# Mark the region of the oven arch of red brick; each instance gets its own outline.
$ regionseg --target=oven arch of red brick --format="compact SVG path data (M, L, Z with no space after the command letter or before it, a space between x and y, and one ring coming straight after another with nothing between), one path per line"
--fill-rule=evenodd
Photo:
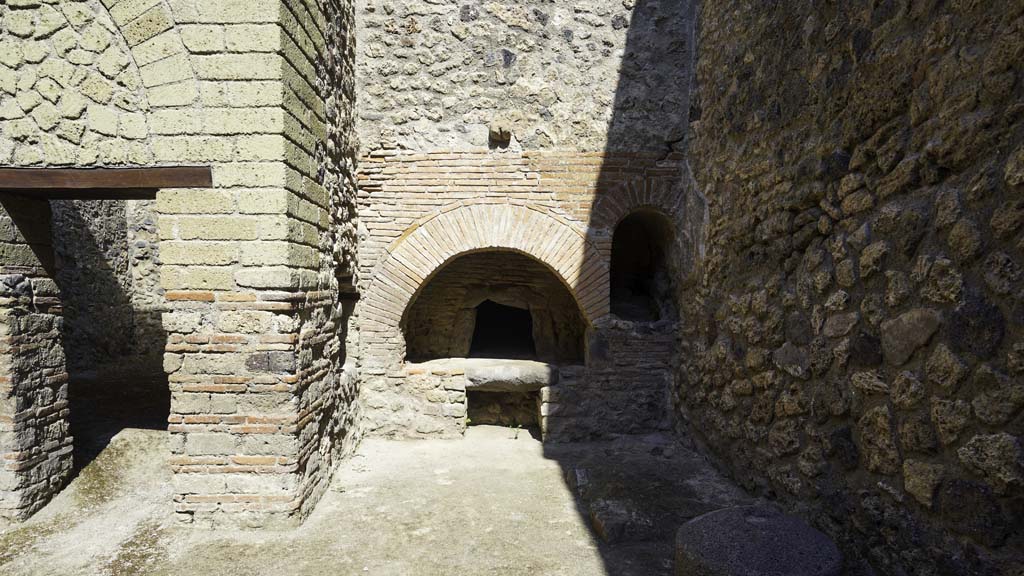
M676 222L682 218L685 194L680 185L680 179L676 177L666 177L639 178L615 184L612 188L603 190L595 202L591 217L591 228L594 233L609 241L619 223L630 215L642 210L655 211L670 221Z
M395 327L399 326L406 311L429 280L449 262L466 254L485 251L510 251L529 256L547 267L564 284L579 306L585 320L591 325L609 314L608 267L606 260L581 229L562 216L553 214L543 207L511 204L473 204L455 206L431 215L412 225L389 246L385 255L378 264L364 301L374 314Z

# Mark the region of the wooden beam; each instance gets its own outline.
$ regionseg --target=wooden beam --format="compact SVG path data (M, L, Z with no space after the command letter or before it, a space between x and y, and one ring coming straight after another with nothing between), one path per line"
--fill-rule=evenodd
M208 166L190 166L186 167L121 168L0 168L0 191L39 198L56 199L131 199L154 198L157 190L163 188L212 188L212 169Z

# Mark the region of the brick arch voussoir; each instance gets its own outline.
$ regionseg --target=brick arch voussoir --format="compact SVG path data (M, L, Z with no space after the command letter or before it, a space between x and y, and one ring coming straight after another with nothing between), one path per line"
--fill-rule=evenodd
M512 204L472 204L438 212L414 224L389 246L386 255L380 262L367 291L366 303L377 316L385 318L396 327L400 324L405 312L432 277L454 259L475 252L509 250L529 256L547 267L564 284L579 306L586 321L592 323L609 314L607 287L608 267L598 250L581 231L564 219L534 207Z
M682 204L684 196L675 179L659 178L659 179L644 181L639 179L620 184L616 189L607 191L597 202L592 213L591 226L593 233L600 237L610 237L619 223L629 215L640 210L650 210L660 213L671 221L677 221L683 216Z

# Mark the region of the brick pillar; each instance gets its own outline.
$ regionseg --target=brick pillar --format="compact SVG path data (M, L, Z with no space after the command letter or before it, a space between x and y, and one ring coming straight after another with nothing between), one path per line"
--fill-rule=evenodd
M220 1L195 2L174 12L178 22L205 33L188 41L204 111L170 105L155 112L154 148L160 161L212 164L213 190L161 190L156 198L160 233L161 281L168 305L162 321L168 338L164 362L171 390L170 426L176 509L182 519L205 524L225 523L255 525L302 517L326 489L329 473L340 455L353 444L355 383L351 373L341 375L341 317L336 264L344 259L345 243L335 239L356 236L342 197L351 203L349 144L351 79L351 52L324 38L351 29L339 15L340 2L314 3L290 0L240 3Z
M297 424L299 416L295 401L297 324L295 294L283 288L296 282L288 265L290 247L285 239L277 240L278 231L287 231L287 218L273 200L283 200L287 192L268 186L260 191L259 202L250 201L251 190L162 190L157 197L163 263L161 277L168 301L162 324L168 335L164 364L171 391L171 464L175 474L175 507L181 518L211 525L224 521L260 526L274 519L291 517L301 503L299 489ZM214 166L214 185L224 183L224 169Z
M0 194L0 458L0 518L24 519L47 503L64 486L72 467L72 439L69 433L68 383L61 337L62 322L59 294L54 278L50 207L48 201Z

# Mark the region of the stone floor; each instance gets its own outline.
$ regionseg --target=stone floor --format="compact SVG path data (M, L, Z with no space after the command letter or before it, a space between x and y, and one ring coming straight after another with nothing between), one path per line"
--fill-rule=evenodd
M714 472L701 457L665 436L632 437L610 442L554 446L542 444L527 431L475 425L463 440L398 442L369 439L337 473L331 489L304 526L284 532L206 531L176 525L170 514L169 474L165 467L167 432L129 428L121 430L58 498L26 524L0 527L0 573L7 575L181 574L312 575L601 575L628 576L671 574L671 538L678 524L704 511L749 501L743 493Z

